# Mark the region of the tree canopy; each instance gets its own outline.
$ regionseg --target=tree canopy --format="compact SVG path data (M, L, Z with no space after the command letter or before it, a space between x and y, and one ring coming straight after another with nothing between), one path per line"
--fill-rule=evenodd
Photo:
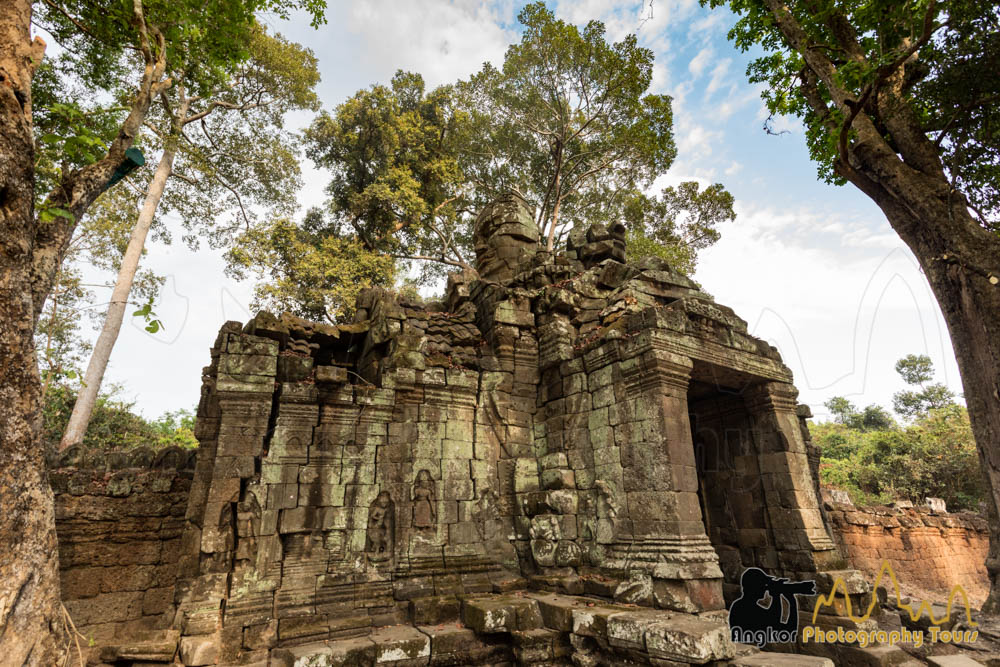
M928 356L910 354L896 362L895 369L907 384L919 387L919 391L905 389L893 395L893 406L895 411L903 417L918 418L933 409L943 408L954 404L955 394L942 383L928 384L934 375L933 364Z
M461 165L459 129L468 122L468 115L457 108L452 85L427 92L421 75L399 71L387 86L377 85L360 91L336 108L334 115L323 112L306 131L307 154L317 165L329 169L333 177L327 188L332 226L339 234L352 233L366 250L382 252L402 258L429 258L453 266L469 266L470 236L460 222L470 216L470 192Z
M471 115L468 177L485 196L492 197L509 188L517 188L535 208L535 219L550 251L563 220L600 221L620 218L626 196L637 196L671 165L677 154L672 132L673 120L670 96L646 93L652 80L653 52L638 45L634 33L616 43L607 43L603 22L591 21L582 29L557 19L541 2L527 5L517 17L524 27L520 43L509 46L501 69L485 62L481 71L460 86L464 105Z
M774 0L706 0L710 6L728 5L741 17L729 35L742 50L761 45L767 53L754 60L747 71L751 82L767 84L763 94L771 113L799 115L805 122L810 153L819 165L820 176L829 181L846 182L847 147L860 139L855 124L861 114L871 118L874 128L903 160L941 160L956 190L963 192L983 227L996 231L1000 212L1000 135L997 131L1000 115L1000 16L994 4L966 0L919 0L911 2L835 2L828 0L786 6ZM923 158L906 145L916 131L931 140L920 144Z
M718 183L704 188L692 181L650 192L654 180L665 173L675 157L670 96L650 94L653 54L631 35L617 43L608 43L603 24L595 20L580 28L557 19L541 2L526 6L518 16L524 28L520 42L510 46L500 69L488 63L470 79L428 90L420 74L399 71L388 84L362 89L331 111L320 114L305 133L308 157L331 173L326 208L311 213L298 229L285 218L245 232L230 258L230 271L239 276L255 273L266 280L257 290L258 304L290 309L301 315L334 319L348 315L357 290L371 284L387 285L404 276L426 285L450 270L473 265L472 224L481 207L514 188L532 205L541 237L550 250L575 223L622 221L628 226L631 258L657 254L685 273L693 271L698 251L719 240L718 224L735 218L732 196Z

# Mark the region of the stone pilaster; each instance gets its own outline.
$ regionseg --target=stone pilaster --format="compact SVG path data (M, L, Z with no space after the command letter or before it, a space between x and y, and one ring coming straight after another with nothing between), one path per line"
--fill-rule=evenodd
M771 528L778 550L779 567L790 572L808 572L823 569L827 563L838 557L825 525L812 477L807 447L800 427L796 401L798 391L789 383L769 382L751 386L744 394L746 406L754 425L761 476Z
M610 368L615 397L613 401L626 412L614 428L615 443L619 447L622 472L622 510L616 523L616 537L601 568L630 578L630 582L622 582L616 596L625 601L651 602L658 606L688 611L722 608L721 575L717 555L706 534L698 497L698 478L689 420L687 394L692 363L689 358L670 353L651 344L627 351L624 360ZM601 387L594 390L594 409L599 409L604 402ZM648 578L651 596L644 596L644 577Z

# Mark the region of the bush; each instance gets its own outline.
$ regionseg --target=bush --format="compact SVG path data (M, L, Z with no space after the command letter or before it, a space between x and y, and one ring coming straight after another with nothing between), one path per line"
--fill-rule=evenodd
M810 424L813 441L822 448L820 475L821 483L846 490L857 505L884 504L901 498L920 504L926 496L941 497L953 509L975 509L985 494L978 457L966 408L955 404L944 407L930 410L918 417L911 426L886 430L863 430L846 424L832 423Z
M116 386L109 392L99 396L83 441L84 446L105 449L127 449L139 446L158 448L176 445L188 448L197 447L198 443L193 434L194 417L191 412L184 410L166 414L153 422L134 412L134 404L118 398L120 391ZM75 392L64 386L51 384L43 402L43 438L50 447L58 446L73 409L76 398Z

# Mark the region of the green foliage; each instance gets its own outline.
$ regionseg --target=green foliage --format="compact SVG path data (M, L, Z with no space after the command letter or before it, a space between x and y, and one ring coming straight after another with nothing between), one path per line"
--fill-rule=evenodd
M72 386L82 374L81 368L90 351L90 343L80 334L81 311L93 297L92 292L82 284L81 271L68 265L62 268L57 276L52 292L46 302L35 333L36 354L43 386L43 393L47 393L50 387L58 385Z
M809 424L813 441L822 448L820 475L822 483L847 490L857 505L884 504L896 499L905 499L921 504L925 496L942 497L951 509L977 509L978 503L985 495L977 452L966 408L953 404L923 414L910 426L888 430L863 430L839 423Z
M286 19L293 10L304 9L311 17L314 28L324 21L325 2L321 0L296 0L292 2L273 0L143 0L136 2L117 0L62 0L51 3L38 3L34 19L67 50L68 56L57 63L61 70L84 85L106 90L118 90L127 82L126 72L134 71L135 60L147 46L163 54L169 72L183 72L193 91L203 95L226 82L228 65L246 61L250 56L250 35L256 28L258 14L273 14Z
M933 364L930 358L925 355L918 355L910 354L905 357L898 360L895 365L895 370L907 384L914 385L920 385L932 379L933 375Z
M121 399L121 387L112 387L110 391L100 395L96 404L83 441L84 446L102 449L127 449L139 446L158 448L176 445L189 448L198 447L193 434L194 418L188 410L181 410L165 414L157 420L149 421L134 411L134 403ZM64 432L72 410L76 395L71 388L54 384L46 394L42 408L43 425L41 434L49 447L57 447Z
M178 446L188 448L194 448L198 447L198 441L194 436L195 416L193 412L185 409L181 409L173 412L168 411L156 420L149 422L154 431L158 434L157 446Z
M253 271L264 281L256 286L254 307L280 312L287 311L303 317L335 323L350 320L358 292L367 287L392 285L395 275L395 264L392 257L368 250L353 237L338 235L334 227L324 223L321 212L312 210L301 227L286 219L277 219L266 225L255 226L243 233L227 256L228 272L238 278L244 278Z
M896 427L895 422L890 414L881 406L874 404L868 406L860 411L849 401L843 397L835 396L824 404L834 416L835 422L847 426L852 429L862 431L890 430Z
M140 73L162 59L165 74L175 83L181 80L192 93L207 97L230 84L232 69L254 58L254 35L260 31L256 18L257 14L275 14L284 18L297 9L307 10L314 26L323 22L324 0L296 0L288 3L271 0L139 0L132 3L119 0L61 0L36 4L32 20L49 33L61 48L56 56L44 59L33 80L33 118L36 135L38 181L36 191L40 202L62 175L102 158L132 107Z
M214 247L228 248L238 232L263 221L292 214L298 207L296 195L301 185L297 135L284 129L284 117L290 111L318 109L318 101L314 89L319 80L316 57L310 50L256 26L248 34L248 59L227 68L225 84L203 99L192 98L182 86L176 86L165 96L175 114L186 97L190 104L185 119L184 140L176 142L177 151L167 188L157 208L154 238L169 242L171 234L161 220L170 213L181 221L185 243L196 249L202 237ZM151 150L162 149L176 140L175 118L160 107L152 111L146 127L152 129L144 138ZM145 193L139 189L130 196L137 204ZM153 166L142 171L147 178L130 180L147 183Z
M153 301L152 297L131 315L134 317L142 317L146 323L144 329L151 334L157 333L161 328L165 328L154 312L152 311Z
M833 397L824 404L834 417L834 422L808 425L814 442L822 448L821 479L822 483L846 489L858 505L885 504L896 499L907 499L920 504L925 496L942 497L952 509L975 509L983 497L984 489L976 447L967 410L953 401L953 394L941 385L931 385L918 392L899 392L894 397L895 411L913 419L911 424L900 427L885 409L877 405L871 405L860 411L844 397ZM911 354L899 360L894 366L906 382L922 386L933 377L933 365L928 356Z
M376 85L358 92L336 108L333 114L321 113L306 132L307 154L318 166L329 168L334 176L327 188L330 198L330 228L324 232L344 238L351 234L366 250L407 257L422 256L462 266L471 252L468 229L459 227L460 216L467 211L466 186L457 156L456 130L467 118L456 109L450 85L426 92L421 75L399 71L388 86Z
M920 386L920 391L904 390L893 395L894 411L906 418L919 417L934 409L944 408L953 405L955 394L942 383L925 384L933 378L934 370L930 358L925 355L910 355L898 361L895 368L907 384Z
M688 275L694 272L698 251L710 246L719 240L720 234L716 227L720 222L735 220L734 198L718 183L701 190L698 182L684 182L675 187L665 188L658 199L636 192L626 198L623 208L624 221L628 230L627 256L630 261L653 255L667 260L678 270Z
M510 188L517 188L536 209L536 221L542 235L555 235L565 226L562 221L600 222L621 218L624 195L636 196L667 170L677 155L672 132L673 121L670 96L646 93L652 78L653 52L638 45L634 34L616 43L607 43L604 24L593 20L581 29L558 19L540 2L525 6L518 17L524 28L520 42L509 47L501 70L488 63L468 82L460 85L463 106L470 112L467 174L483 197L492 198Z
M1000 209L1000 134L996 129L1000 124L1000 76L1000 16L994 3L971 0L851 1L820 0L816 2L779 4L801 30L801 41L794 48L787 42L766 2L759 0L700 0L711 7L727 6L740 17L729 37L743 51L763 49L764 54L754 60L746 71L751 82L763 84L763 97L772 114L802 117L811 155L818 164L820 176L829 182L845 182L834 173L847 109L861 105L892 148L906 137L893 137L886 125L901 120L930 138L956 189L965 194L985 227L996 230L996 215ZM832 86L816 74L828 66L832 75ZM853 130L847 129L847 141L854 137Z
M502 69L487 64L469 80L427 91L421 75L399 71L388 84L362 89L331 112L321 113L304 134L309 158L332 173L326 214L311 214L298 232L283 220L240 235L240 247L229 254L231 274L256 273L267 281L257 291L258 303L335 321L350 313L352 297L363 284L389 286L394 277L417 273L416 284L426 285L454 267L467 267L473 262L472 221L483 205L516 187L536 209L536 222L543 236L551 231L554 245L572 224L626 220L633 256L659 255L687 273L694 269L697 252L718 240L717 224L734 218L732 197L718 183L701 190L695 182L683 183L654 197L643 192L675 160L670 97L646 93L652 78L653 52L638 46L634 34L615 44L607 42L604 25L594 20L581 29L557 19L541 2L526 6L518 17L524 27L521 41L508 49ZM375 260L374 253L395 260L394 266ZM333 253L341 253L348 261L334 260Z

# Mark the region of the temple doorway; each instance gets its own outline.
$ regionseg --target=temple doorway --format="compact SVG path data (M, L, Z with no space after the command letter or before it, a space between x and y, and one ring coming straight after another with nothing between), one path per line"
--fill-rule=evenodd
M754 565L766 568L777 566L776 556L768 525L766 496L763 488L758 453L751 416L745 405L743 391L753 378L732 371L703 364L694 369L688 392L688 408L698 479L698 494L707 535L718 556L724 576L723 590L727 604L739 596L739 581L745 566Z

